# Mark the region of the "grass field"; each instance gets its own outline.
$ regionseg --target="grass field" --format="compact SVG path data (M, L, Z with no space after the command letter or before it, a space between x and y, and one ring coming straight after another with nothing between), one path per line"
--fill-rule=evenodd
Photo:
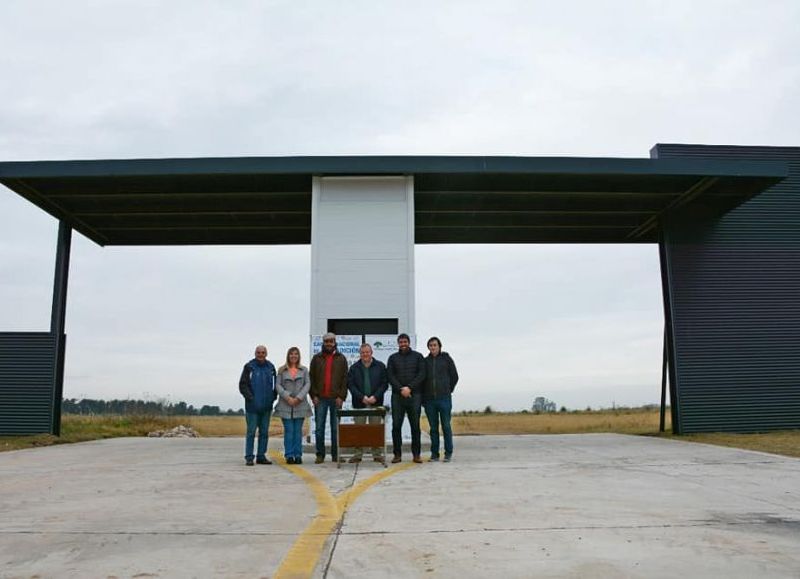
M586 411L549 414L519 413L478 413L453 416L453 427L455 435L524 434L557 434L609 432L627 434L673 437L679 440L735 447L800 457L800 430L752 434L715 433L678 436L671 435L668 412L667 419L667 433L658 433L659 411L647 409L618 410ZM182 424L194 428L202 436L244 436L245 422L242 416L199 417L101 416L87 416L65 415L62 421L62 437L47 435L0 437L0 451L11 450L124 436L146 436L148 432L166 429ZM283 433L279 419L272 418L270 434L274 436ZM423 416L422 427L426 431L429 427ZM308 430L309 420L304 424Z
M657 434L659 425L659 412L648 409L632 409L626 410L584 411L577 412L537 414L531 413L503 413L454 415L452 419L453 430L456 435L507 434L556 434L606 432L633 434ZM428 429L427 421L423 418L423 429ZM668 414L666 428L671 428Z

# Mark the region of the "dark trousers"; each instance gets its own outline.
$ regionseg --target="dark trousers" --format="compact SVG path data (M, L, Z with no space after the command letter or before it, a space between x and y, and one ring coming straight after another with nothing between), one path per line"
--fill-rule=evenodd
M393 452L395 456L401 456L402 450L402 424L405 416L408 415L412 438L412 455L419 456L421 452L420 416L421 406L421 396L417 396L413 395L409 398L405 398L397 394L392 394L392 430Z
M424 402L424 406L430 427L431 447L431 458L439 458L440 441L439 430L439 425L441 424L444 441L445 456L450 457L453 453L453 437L451 424L452 400L450 396L429 400Z

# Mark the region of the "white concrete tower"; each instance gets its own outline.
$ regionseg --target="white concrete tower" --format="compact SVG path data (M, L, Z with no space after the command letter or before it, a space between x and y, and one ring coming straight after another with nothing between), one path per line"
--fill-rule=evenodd
M415 335L414 224L414 176L337 176L333 177L314 177L312 195L311 268L311 335L318 335L330 330L340 334L394 334L401 332Z

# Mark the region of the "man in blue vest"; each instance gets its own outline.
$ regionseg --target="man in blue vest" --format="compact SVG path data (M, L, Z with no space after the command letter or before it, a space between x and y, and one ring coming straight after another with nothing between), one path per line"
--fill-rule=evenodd
M263 345L258 345L255 350L255 358L245 364L240 378L239 389L245 400L245 413L247 429L245 444L245 458L247 466L252 466L254 457L258 464L273 464L266 456L268 440L268 431L273 405L276 399L276 371L274 366L267 358L267 348ZM256 431L258 429L258 442L257 451L254 456L254 442Z

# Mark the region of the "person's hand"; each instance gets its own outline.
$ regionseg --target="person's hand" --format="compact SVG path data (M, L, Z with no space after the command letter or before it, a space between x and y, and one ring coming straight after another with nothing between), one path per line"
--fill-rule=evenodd
M402 397L409 398L411 395L411 390L408 386L400 388L400 393Z
M312 401L314 406L318 406L319 402L319 398L315 396L312 396Z
M366 405L370 405L371 404L370 399L370 397L366 396L365 395L362 399L362 403Z
M342 399L337 397L336 400L336 404L337 408L341 408L343 403L343 401Z
M375 396L370 396L368 399L367 404L372 405L376 404L377 400Z
M294 407L298 405L299 401L298 399L293 396L291 396L288 402L290 406Z

